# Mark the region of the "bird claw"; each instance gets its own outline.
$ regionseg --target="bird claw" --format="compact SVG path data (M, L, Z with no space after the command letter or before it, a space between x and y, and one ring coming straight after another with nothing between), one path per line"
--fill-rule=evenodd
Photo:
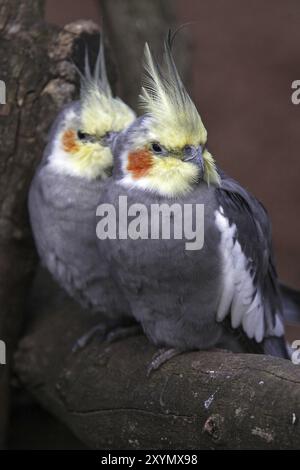
M174 348L161 348L154 354L150 363L147 368L147 377L149 377L153 371L158 370L161 366L172 358L182 353L182 351Z
M132 326L122 327L118 327L110 331L107 335L105 339L106 342L110 344L116 341L124 339L137 334L141 333L141 327L138 325L130 325Z
M141 332L141 327L138 325L132 325L124 327L117 327L110 329L102 323L103 324L98 324L93 327L78 339L75 343L72 348L72 352L74 353L86 347L86 346L95 335L100 333L101 340L109 344L114 342L134 335Z
M95 335L96 334L100 332L102 337L104 337L107 331L107 327L105 325L101 324L97 324L89 330L76 341L72 348L72 353L74 353L86 347L86 346Z

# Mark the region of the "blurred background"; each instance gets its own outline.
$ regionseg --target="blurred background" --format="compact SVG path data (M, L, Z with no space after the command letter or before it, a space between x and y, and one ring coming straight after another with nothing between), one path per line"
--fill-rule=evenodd
M300 289L300 245L299 241L300 225L300 184L298 180L300 176L300 105L294 105L291 100L291 83L300 77L300 3L296 0L250 0L175 0L176 21L178 25L194 21L183 33L188 35L188 42L191 56L187 76L191 94L197 105L208 131L210 150L223 170L235 178L263 202L271 215L277 262L281 279ZM46 17L48 21L60 25L82 18L92 19L99 23L102 19L101 3L97 0L46 0ZM147 31L147 18L141 18L142 37L151 38L151 31ZM177 49L180 50L181 34L177 38ZM121 40L126 49L126 36ZM140 84L136 83L136 95Z

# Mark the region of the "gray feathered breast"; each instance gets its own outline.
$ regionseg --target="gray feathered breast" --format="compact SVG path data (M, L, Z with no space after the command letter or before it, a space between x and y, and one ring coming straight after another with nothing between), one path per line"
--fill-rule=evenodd
M28 204L31 224L37 249L42 262L61 286L83 306L93 311L100 312L113 317L123 313L126 309L126 302L117 295L115 286L109 274L109 267L104 259L99 258L96 243L96 208L104 183L100 180L89 180L73 176L60 174L53 169L48 163L48 158L51 153L53 140L57 131L65 117L65 113L71 109L76 110L79 104L74 103L64 109L52 127L48 144L46 148L40 165L37 169L30 188Z
M204 204L205 210L204 226L205 234L204 247L198 251L186 251L185 240L107 240L98 248L112 266L116 281L129 302L134 315L152 341L157 344L182 349L207 348L219 345L235 350L246 350L256 352L266 352L287 357L282 322L282 310L271 244L270 223L266 212L260 203L235 182L223 175L221 189L201 183L189 194L177 203ZM115 183L102 193L101 202L109 202L117 206L119 195L128 195L128 205L138 202L146 205L149 214L152 203L170 203L170 200L138 189L127 189Z

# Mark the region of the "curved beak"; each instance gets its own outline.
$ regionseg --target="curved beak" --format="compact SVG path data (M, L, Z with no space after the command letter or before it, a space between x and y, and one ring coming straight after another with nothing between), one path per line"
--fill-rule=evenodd
M196 163L201 166L202 166L203 162L202 152L204 152L200 144L199 146L195 147L189 147L184 150L184 161L186 162L190 161Z
M101 140L103 146L112 147L113 143L115 139L119 133L120 132L109 132L109 134L108 135L103 137Z
M192 146L185 149L184 154L184 158L183 158L185 162L190 162L196 164L200 169L200 177L203 175L204 171L203 153L203 149L201 145L200 145L196 147Z

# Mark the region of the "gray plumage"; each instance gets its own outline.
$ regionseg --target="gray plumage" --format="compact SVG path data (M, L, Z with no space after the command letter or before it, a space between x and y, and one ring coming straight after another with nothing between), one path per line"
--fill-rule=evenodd
M156 345L184 350L193 349L204 349L220 346L236 351L256 352L288 357L282 323L282 304L278 286L271 242L271 234L268 216L262 205L236 182L220 172L221 186L209 186L200 178L191 191L184 196L173 200L153 192L120 184L123 177L121 159L130 150L136 135L147 133L147 117L139 119L126 131L119 135L114 144L115 169L113 182L107 183L103 190L100 203L109 203L118 206L119 196L128 196L128 206L139 202L147 207L149 213L141 218L150 226L150 208L152 204L205 204L204 227L204 247L196 252L184 249L186 240L122 239L100 241L97 245L101 256L105 256L112 269L116 283L127 299L134 317L139 321L150 340Z
M299 324L300 322L300 291L292 288L280 282L280 290L282 298L283 304L283 310L284 320L288 322Z
M105 180L110 176L112 168L112 157L109 145L110 139L134 119L134 113L119 99L113 97L107 77L104 58L103 41L100 40L100 46L93 74L90 67L87 49L85 53L84 75L79 71L81 79L81 93L80 100L65 107L55 121L49 134L48 143L41 162L37 169L30 188L28 205L31 224L36 245L41 261L45 265L56 280L68 293L84 307L91 311L103 314L107 318L120 319L126 314L127 308L126 301L120 297L110 276L108 263L98 257L95 236L95 220L97 203Z
M29 195L29 211L31 224L37 249L41 260L56 280L68 293L84 307L111 317L122 315L127 305L118 298L115 287L109 275L109 269L104 260L98 260L95 239L95 209L104 183L101 179L89 180L75 176L60 174L49 164L48 158L53 150L53 141L68 112L73 111L78 112L79 103L73 103L63 110L52 127L48 145L44 153L43 159L36 172L31 185Z

